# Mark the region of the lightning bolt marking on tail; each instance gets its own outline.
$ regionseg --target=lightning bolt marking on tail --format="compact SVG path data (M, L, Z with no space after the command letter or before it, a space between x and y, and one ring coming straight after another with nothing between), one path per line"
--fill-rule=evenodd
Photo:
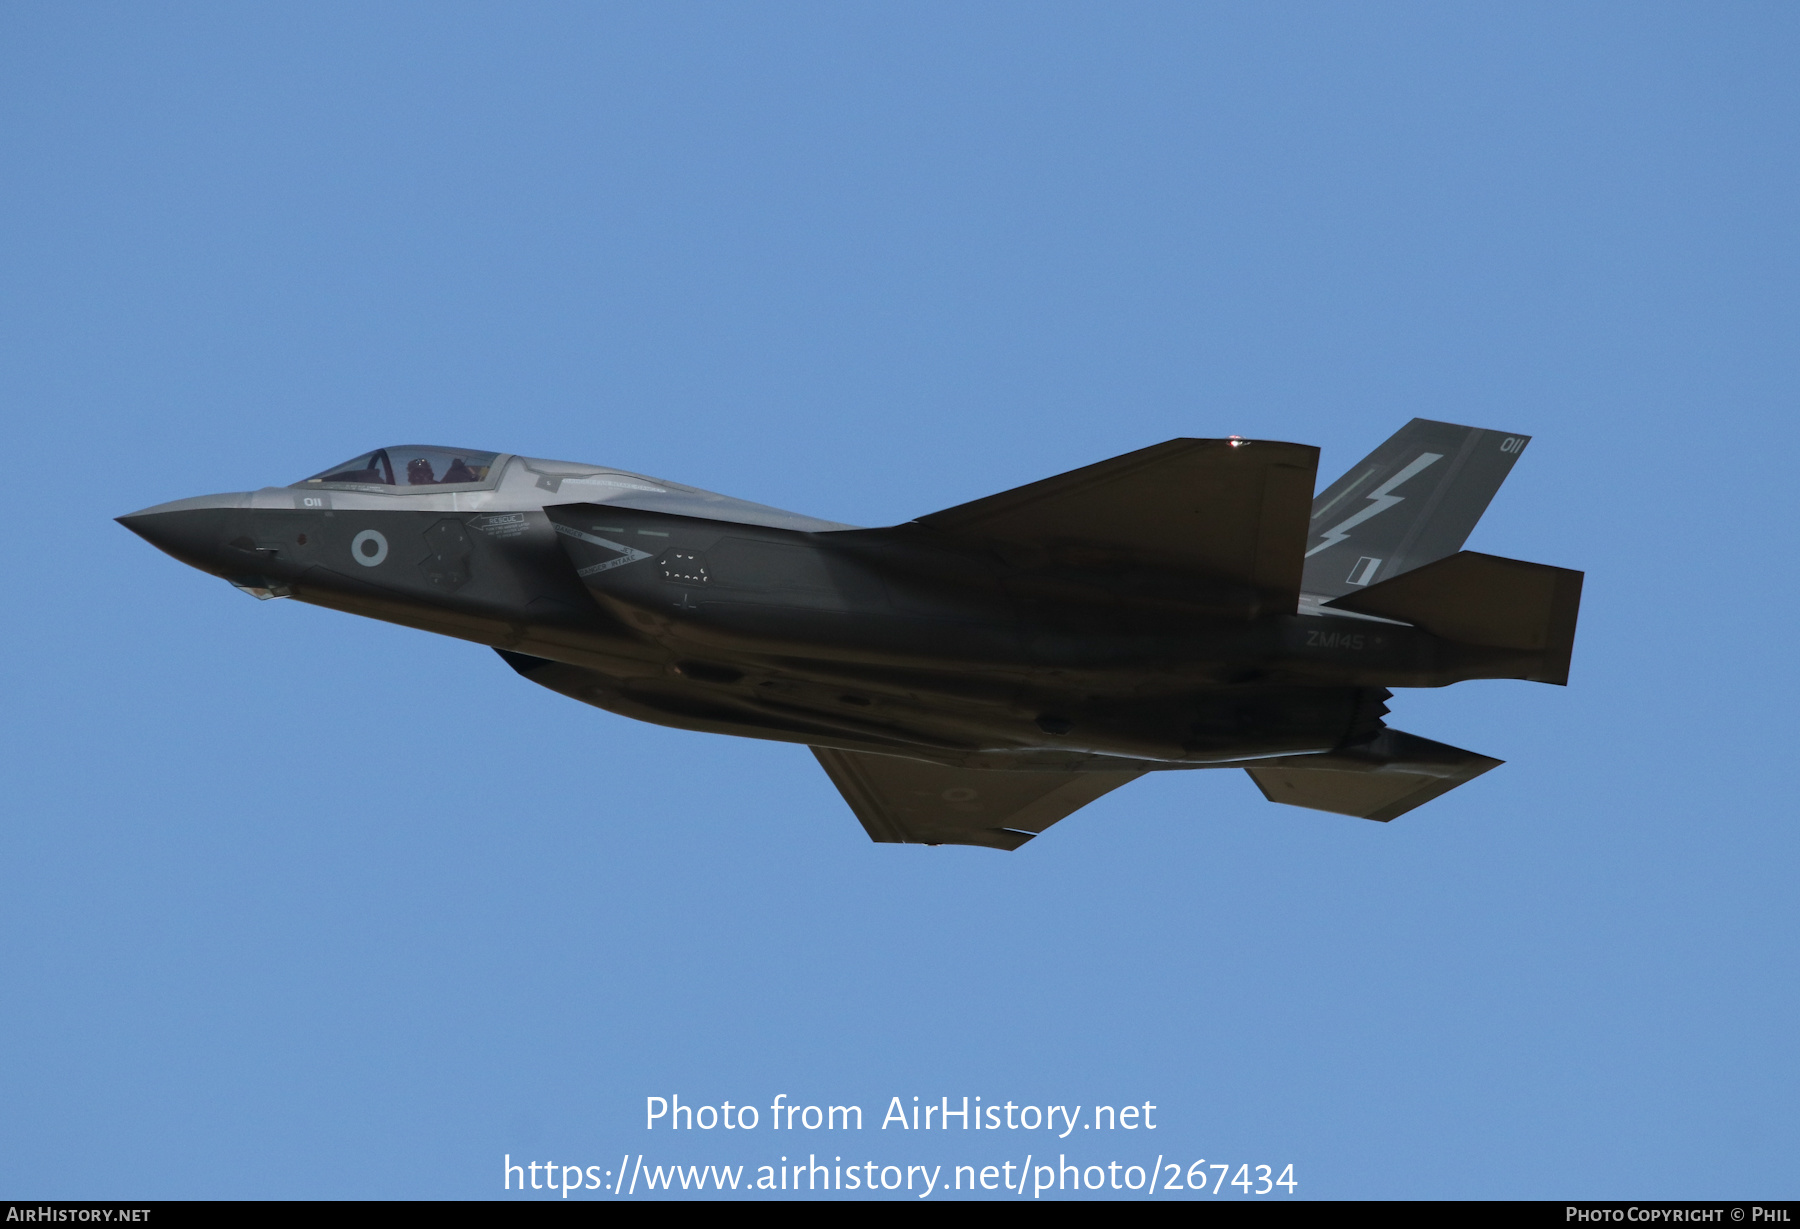
M1371 506L1366 507L1324 532L1323 540L1305 553L1307 558L1344 540L1352 529L1402 501L1406 497L1390 494L1392 490L1443 458L1442 454L1424 453L1367 496Z

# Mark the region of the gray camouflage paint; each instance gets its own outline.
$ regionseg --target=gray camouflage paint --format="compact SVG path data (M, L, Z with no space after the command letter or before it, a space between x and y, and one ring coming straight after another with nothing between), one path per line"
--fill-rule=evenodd
M1523 447L1525 437L1416 420L1314 501L1302 592L1281 601L1199 577L1093 570L926 523L862 530L606 467L498 455L485 482L442 491L311 483L171 502L118 519L164 551L259 597L286 597L490 645L528 679L601 709L677 727L812 745L874 839L1016 847L1065 813L1148 770L1246 766L1271 799L1387 819L1499 762L1385 729L1387 689L1502 676L1560 682L1555 646L1458 642L1405 620L1331 606L1380 582L1456 552ZM1480 579L1482 555L1457 573Z

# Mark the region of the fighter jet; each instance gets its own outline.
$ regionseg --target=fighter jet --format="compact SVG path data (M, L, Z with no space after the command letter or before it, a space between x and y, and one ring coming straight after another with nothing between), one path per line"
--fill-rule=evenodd
M1501 678L1567 683L1583 573L1460 549L1529 440L1525 435L1415 419L1315 498L1316 448L1262 439L1177 439L886 528L859 529L608 467L434 446L381 447L291 486L180 500L117 519L173 557L263 599L284 597L488 645L524 679L609 712L682 729L807 744L874 841L1016 849L1077 809L1153 770L1243 768L1270 801L1387 822L1489 770L1501 761L1387 727L1389 689Z

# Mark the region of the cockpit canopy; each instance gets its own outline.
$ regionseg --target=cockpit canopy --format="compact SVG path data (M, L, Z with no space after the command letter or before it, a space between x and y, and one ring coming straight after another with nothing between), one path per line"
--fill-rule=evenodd
M487 480L491 466L500 454L430 446L408 446L383 448L360 456L305 480L303 484L373 486L405 490L452 485L484 484Z

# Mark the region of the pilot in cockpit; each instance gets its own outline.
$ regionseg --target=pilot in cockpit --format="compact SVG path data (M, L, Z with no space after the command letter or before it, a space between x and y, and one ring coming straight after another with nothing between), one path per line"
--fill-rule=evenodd
M338 484L361 487L393 487L397 485L413 488L437 485L469 485L488 481L497 454L432 447L405 446L377 450L306 480L306 484ZM397 484L396 476L404 475Z

